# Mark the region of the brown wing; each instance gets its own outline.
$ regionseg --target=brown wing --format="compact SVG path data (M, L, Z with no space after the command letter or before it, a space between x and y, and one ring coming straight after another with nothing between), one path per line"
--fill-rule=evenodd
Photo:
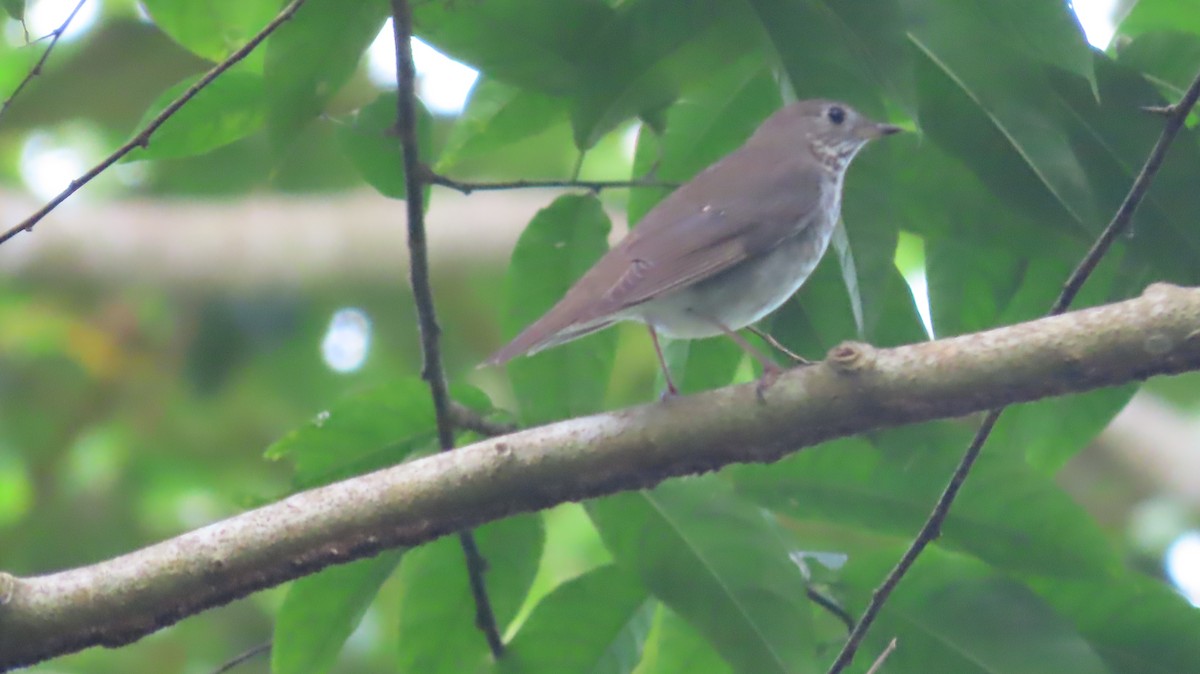
M485 362L499 364L525 352L532 352L567 341L610 324L613 315L668 292L705 280L755 255L771 249L806 225L820 200L821 169L811 162L804 162L794 145L747 145L702 172L655 207L630 234L606 254L568 291L558 304Z
M673 290L707 279L753 256L769 250L799 231L818 210L821 170L779 146L749 146L729 156L672 194L645 217L638 227L595 266L597 286L608 285L598 297L588 292L590 310L580 307L580 320L616 313ZM602 282L615 277L612 283Z

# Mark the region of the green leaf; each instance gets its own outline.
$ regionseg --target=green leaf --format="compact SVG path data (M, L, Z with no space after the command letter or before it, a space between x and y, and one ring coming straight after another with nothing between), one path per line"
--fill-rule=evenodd
M619 5L614 21L596 28L586 81L574 92L571 116L577 146L581 149L591 148L602 136L635 115L653 118L690 87L705 83L713 71L757 48L759 41L759 28L741 5L720 0L694 0L685 6L673 0L642 0Z
M559 586L541 600L513 638L495 671L516 674L558 674L566 672L585 674L625 674L632 671L640 658L655 606L636 577L614 565L607 565L590 571Z
M221 61L245 44L278 14L280 7L278 0L208 0L204 2L189 0L143 0L142 5L156 26L182 46L198 56L211 61ZM262 62L261 49L250 55L254 70L258 70Z
M247 136L259 130L265 122L265 103L262 76L236 68L223 74L199 92L165 122L153 135L148 146L136 150L126 157L129 161L186 157L203 154ZM193 76L169 88L154 101L137 126L139 130L143 128L196 82L201 76Z
M645 646L643 658L635 670L635 674L690 674L698 672L705 674L732 674L732 670L707 641L685 621L668 608L659 604L655 622Z
M1031 64L1019 77L998 67L974 65L992 78L978 91L952 79L957 73L929 62L918 68L924 127L934 141L968 167L998 199L995 207L967 207L978 219L962 217L957 229L981 234L978 256L1003 251L1020 265L1031 256L1076 261L1122 201L1160 131L1161 123L1140 111L1142 105L1161 102L1161 96L1137 74L1098 56L1095 65L1101 103L1082 79L1051 69L1040 71ZM1200 155L1193 132L1187 130L1168 155L1161 172L1134 220L1134 236L1127 244L1141 268L1151 270L1156 278L1192 284L1200 275L1192 261L1200 251L1200 235L1182 216L1200 207L1200 195L1186 179L1200 169ZM964 180L951 178L936 187L947 204L964 203L948 185L962 185ZM925 192L935 184L924 173ZM958 231L946 235L963 239Z
M1076 263L1039 255L1017 258L1014 253L972 241L968 234L958 239L937 239L927 247L928 274L931 302L939 333L943 336L1031 320L1045 313ZM1139 387L1127 385L1015 406L1006 411L993 433L991 441L1014 451L1022 451L1031 464L1051 475L1096 437L1125 405ZM1092 276L1075 304L1092 305L1127 295L1112 264L1100 267Z
M909 536L923 524L968 443L971 429L940 422L875 434L874 445L860 438L840 440L807 450L768 468L746 466L731 470L739 494L790 517L861 528L889 535ZM978 461L946 521L938 544L968 552L999 568L1064 578L1106 574L1119 564L1105 538L1090 517L1049 478L1027 467L1019 448L990 443Z
M0 527L7 528L20 523L33 509L36 490L30 468L19 454L11 452L0 453ZM94 466L88 476L94 476Z
M406 198L406 187L403 154L399 136L396 132L397 112L396 93L384 91L371 103L339 121L336 134L340 146L365 180L380 193L391 198L402 199ZM417 138L419 154L423 159L433 156L432 137L433 121L425 107L417 102Z
M304 126L322 112L326 103L335 95L354 72L365 49L379 33L389 12L388 2L381 0L364 0L347 4L338 0L308 0L293 17L268 38L264 68L268 108L268 134L274 150L281 151Z
M350 395L320 413L308 424L289 433L266 450L265 456L273 461L289 456L295 463L297 487L307 488L401 462L414 451L432 443L436 437L436 423L428 386L418 379L403 379Z
M1030 583L1034 590L1061 614L1073 620L1080 631L1103 658L1114 674L1174 674L1180 672L1200 671L1200 641L1195 636L1200 633L1200 611L1161 582L1130 572L1118 578L1069 581L1034 579Z
M1140 387L1135 383L1014 406L1006 412L993 432L991 441L1005 447L1023 451L1029 464L1052 476L1072 457L1094 440L1125 406ZM1014 324L1040 316L1051 304L1074 265L1043 258L1025 262L1023 283L998 319L1000 324ZM1117 268L1120 254L1109 254L1107 261L1094 272L1076 300L1075 306L1089 306L1128 296L1130 288L1124 284Z
M615 13L603 0L493 0L483 3L445 2L439 1L418 2L413 9L416 32L419 37L451 57L472 65L488 76L524 88L555 94L563 94L588 85L586 74L591 45L597 28L609 24Z
M1127 45L1122 46L1117 54L1120 64L1144 73L1148 78L1169 90L1169 98L1179 99L1196 75L1197 66L1200 62L1200 34L1175 30L1165 30L1140 35Z
M1067 274L1083 255L1090 241L1055 222L1039 222L994 196L965 165L930 143L902 148L899 154L906 160L895 165L896 202L904 226L920 236L924 242L927 284L934 328L937 336L948 336L984 330L1005 322L1017 322L1042 315L1049 307ZM1039 289L1046 294L1012 305L1020 288Z
M13 20L20 22L24 22L25 6L25 0L4 0L3 5L6 12Z
M889 672L953 672L961 674L1106 674L1110 672L1088 642L1075 631L1074 626L1025 586L996 574L977 561L931 548L926 550L885 604L859 652L859 659L868 661L894 637L898 644L884 668ZM898 547L875 553L852 555L842 577L855 603L861 607L903 550Z
M1136 383L1124 386L1105 389L1013 407L1005 413L993 433L993 441L1006 447L1023 450L1031 465L1051 474L1055 473L1072 457L1091 443L1126 405L1139 388Z
M861 304L861 337L878 346L891 346L923 341L926 335L909 288L895 264L896 249L899 238L899 221L894 215L896 210L894 191L898 183L895 168L902 161L890 138L867 147L848 170L843 197L842 216L848 249L844 254L836 244L832 249L837 253L847 296ZM855 338L856 334L846 334L843 339Z
M1094 94L1096 83L1093 65L1093 50L1071 4L1063 2L1021 2L985 3L971 7L979 13L979 19L1006 42L1010 44L1024 56L1043 64L1063 69L1080 77L1089 83Z
M708 339L694 340L670 340L662 337L664 353L674 381L683 395L712 389L731 384L743 359L743 350L732 340L722 336ZM666 383L660 371L656 384L664 391Z
M401 565L398 578L401 589L396 671L426 674L461 674L480 671L491 659L484 636L475 626L475 606L469 586L464 556L457 536L450 535L410 551ZM540 515L533 514L514 517L488 524L475 530L478 546L487 563L485 583L499 630L503 634L525 598L537 570L544 541L544 532Z
M513 335L537 319L565 294L566 290L605 252L611 223L595 196L562 196L537 214L524 231L514 250L507 283L505 322L506 334ZM615 349L616 332L606 330L568 344L510 362L508 369L520 407L522 423L526 426L597 411L601 408Z
M934 141L968 165L997 193L1013 196L1033 213L1072 219L1077 225L1097 222L1100 213L1083 167L1055 110L1046 103L1055 97L1044 66L1025 53L1017 51L993 29L990 18L967 3L944 3L921 0L910 39L919 51L917 77L922 127Z
M921 51L936 43L934 51L945 58L947 67L961 71L971 77L989 72L981 62L985 59L1011 61L1013 65L1031 62L1064 70L1074 74L1095 88L1092 49L1073 9L1066 2L1017 2L972 4L944 3L933 0L907 0L909 36ZM985 89L998 83L985 79L974 80ZM952 40L969 36L973 43L954 45ZM974 47L975 55L969 53Z
M668 109L665 131L654 148L654 136L647 127L642 127L633 172L634 178L652 174L663 181L685 182L741 145L765 118L782 105L778 86L759 58L746 57L713 73L706 86L690 92L687 97ZM637 189L630 192L628 214L630 223L636 223L667 194L667 190Z
M836 254L827 254L795 296L764 321L765 327L774 338L799 355L813 359L820 359L835 345L845 340L856 338L858 331L852 300L848 293L845 275Z
M438 172L453 171L463 160L490 155L511 144L542 132L549 126L566 119L565 100L508 85L494 79L481 77L473 89L463 112L455 121L437 167Z
M999 317L1017 290L1023 278L1024 262L1003 248L980 249L980 241L967 233L960 237L939 237L926 242L926 274L932 319L937 336L945 337L993 328L999 324Z
M1195 11L1195 7L1186 2L1179 2L1175 0L1139 0L1135 3L1131 3L1132 8L1119 25L1119 32L1124 35L1135 36L1149 31L1172 30L1185 31L1200 35L1200 15Z
M858 269L844 223L840 220L832 233L830 248L837 257L851 305L851 312L854 318L859 338L865 339L865 324L862 297L862 289L859 283Z
M290 587L277 616L271 648L271 671L276 674L309 674L330 671L345 641L358 625L382 585L399 563L404 550L390 550L370 558L328 568L316 574L296 580Z
M812 615L801 570L789 557L790 551L772 519L732 495L720 480L710 477L666 482L654 490L620 494L587 504L588 510L617 564L637 572L643 583L656 597L689 622L739 671L762 673L815 671Z
M1101 104L1075 79L1057 73L1052 79L1056 101L1065 112L1061 114L1068 137L1087 172L1087 179L1104 214L1088 228L1094 235L1115 213L1146 160L1162 129L1162 120L1142 111L1141 106L1165 104L1164 98L1141 74L1097 54L1096 70L1101 96ZM1152 271L1154 279L1193 284L1200 281L1200 270L1194 262L1200 251L1200 234L1190 214L1200 209L1200 190L1196 190L1194 177L1200 173L1200 141L1195 130L1182 128L1132 223L1132 236L1126 245L1139 264Z
M916 107L911 78L911 55L904 36L905 23L898 0L869 0L798 2L783 0L750 0L749 5L778 56L798 98L822 97L846 100L868 113L879 116L883 114L882 92L886 92L905 110L912 114Z

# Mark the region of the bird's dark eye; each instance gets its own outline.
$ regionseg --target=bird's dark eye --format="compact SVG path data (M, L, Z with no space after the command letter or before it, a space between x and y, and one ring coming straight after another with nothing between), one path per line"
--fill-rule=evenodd
M826 116L833 124L838 125L842 124L846 117L846 112L844 108L835 105L830 107L827 111Z

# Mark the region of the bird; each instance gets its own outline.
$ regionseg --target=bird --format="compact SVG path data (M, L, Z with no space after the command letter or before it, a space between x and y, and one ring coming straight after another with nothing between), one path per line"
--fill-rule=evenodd
M560 345L628 319L646 324L667 384L664 397L679 395L659 343L659 334L678 339L695 339L726 335L764 364L759 395L783 370L737 333L776 310L797 291L819 263L839 222L844 177L851 160L867 142L900 132L900 127L871 120L844 103L819 98L790 103L767 117L745 143L680 186L646 214L636 227L597 261L553 307L480 365L494 365Z

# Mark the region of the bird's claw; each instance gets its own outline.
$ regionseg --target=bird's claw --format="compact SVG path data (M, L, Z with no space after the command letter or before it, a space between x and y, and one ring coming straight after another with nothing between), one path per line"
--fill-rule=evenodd
M777 367L765 368L755 388L757 397L760 402L765 402L765 393L778 379L783 372L783 370Z

